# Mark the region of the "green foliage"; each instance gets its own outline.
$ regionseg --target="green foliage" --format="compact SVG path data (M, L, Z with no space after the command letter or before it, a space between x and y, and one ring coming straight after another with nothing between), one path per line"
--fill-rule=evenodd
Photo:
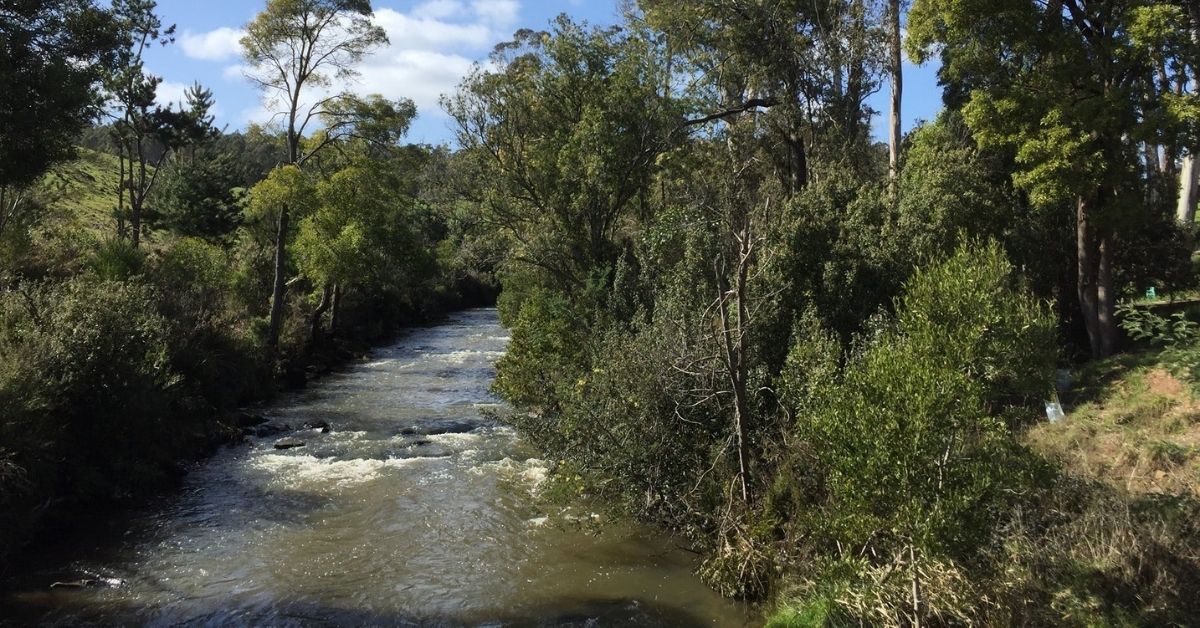
M228 239L241 220L240 200L235 189L240 185L234 165L235 159L232 155L216 154L204 149L201 154L178 158L163 168L153 195L153 202L164 226L182 236L203 238L213 241Z
M582 287L594 270L612 266L619 254L615 240L628 217L634 213L653 176L656 156L669 146L679 113L669 100L659 96L654 80L663 62L649 42L616 29L589 28L558 17L550 33L519 31L515 40L496 47L494 70L479 69L466 79L458 94L444 103L458 127L458 138L468 158L477 160L484 174L474 195L481 199L490 219L512 233L517 243L512 258L546 271L557 290L575 291Z
M890 548L910 544L935 555L966 556L980 545L1015 490L1029 481L1029 466L1003 417L1006 408L1020 408L1041 400L1046 393L1056 357L1052 349L1055 331L1044 307L1015 287L1011 267L996 244L966 246L947 262L917 273L907 285L894 322L863 342L848 363L839 383L825 387L800 405L796 420L797 432L811 447L823 472L827 502L814 520L823 522L814 532L841 546ZM784 399L800 397L804 391L784 389ZM793 351L808 351L803 342Z
M1163 348L1162 358L1165 364L1175 372L1183 375L1195 386L1200 380L1200 325L1188 318L1187 312L1176 312L1166 317L1156 314L1148 308L1129 304L1124 304L1118 307L1121 327L1132 339Z
M0 187L29 185L56 163L68 160L73 156L76 136L96 113L98 103L95 91L96 84L113 61L113 54L119 45L118 26L112 13L97 6L90 0L50 0L35 2L7 2L0 16Z
M138 275L143 271L146 260L145 254L125 239L110 239L103 242L93 254L88 263L88 267L99 279L108 280L123 281Z
M13 459L34 487L89 499L119 496L140 485L153 484L171 459L172 445L178 443L179 426L171 424L171 400L179 379L171 369L167 321L157 313L154 291L140 283L80 278L61 285L28 286L4 294L0 306L0 352L4 357L0 378L0 399L7 410L0 425L0 438L15 455Z

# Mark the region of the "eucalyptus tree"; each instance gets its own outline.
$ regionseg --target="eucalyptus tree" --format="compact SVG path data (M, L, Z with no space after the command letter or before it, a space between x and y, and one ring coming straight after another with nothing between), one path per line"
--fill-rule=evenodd
M246 75L263 92L265 100L285 120L287 147L287 163L301 167L315 152L302 152L302 139L309 126L317 120L327 105L340 95L329 93L335 82L356 75L356 65L371 51L387 42L386 33L373 22L370 0L268 0L266 7L246 26L246 34L241 41L243 55L249 68ZM267 343L272 352L277 346L282 320L286 283L287 238L290 216L288 206L279 209L274 261L274 275Z
M819 173L816 163L860 158L869 139L869 112L865 100L879 87L886 38L877 4L866 0L724 0L639 0L646 22L663 32L673 53L681 60L676 70L688 77L689 95L698 100L703 114L691 120L695 125L724 121L748 111L770 110L762 121L769 132L767 141L778 146L778 168L791 194L800 192Z
M485 178L472 196L482 203L490 220L518 241L513 260L548 273L557 288L572 293L584 287L591 273L611 266L619 251L616 241L623 223L639 209L655 170L655 159L680 136L675 132L682 120L679 109L656 91L663 71L661 54L654 44L615 28L586 28L562 16L555 21L551 32L518 31L514 40L498 45L490 66L479 66L443 104L457 125L457 139L464 152L478 161Z
M1151 70L1147 56L1139 52L1129 29L1137 8L1145 4L1136 0L1065 0L1047 3L1011 3L992 0L915 0L909 15L909 52L920 62L941 50L943 81L964 97L963 116L981 145L1008 148L1016 155L1015 183L1027 191L1035 203L1048 207L1074 206L1076 229L1077 298L1093 356L1103 357L1115 352L1117 340L1115 309L1118 287L1114 280L1114 255L1122 218L1141 209L1143 196L1138 177L1141 155L1137 144L1155 131L1141 108L1139 80Z
M902 0L888 0L886 12L888 48L888 67L891 79L891 96L889 114L889 171L892 178L899 176L902 133L902 118L903 57L902 44L901 15L904 4Z

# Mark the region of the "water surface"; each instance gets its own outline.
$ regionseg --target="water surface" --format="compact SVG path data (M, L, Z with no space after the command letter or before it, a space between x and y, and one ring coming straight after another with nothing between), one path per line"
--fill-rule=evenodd
M332 432L297 432L305 447L274 450L275 438L252 439L250 446L226 448L190 473L181 491L154 503L121 524L123 535L65 559L47 556L45 565L21 576L21 586L0 605L0 620L48 624L251 625L705 625L736 626L748 623L747 609L716 596L692 575L693 556L676 548L670 539L635 526L610 523L580 508L563 509L536 498L548 466L506 426L488 420L482 412L497 404L487 391L508 339L492 308L459 313L440 326L415 330L397 344L271 408L266 417L295 426L320 419L330 423ZM55 579L97 578L109 586L72 590L47 588Z

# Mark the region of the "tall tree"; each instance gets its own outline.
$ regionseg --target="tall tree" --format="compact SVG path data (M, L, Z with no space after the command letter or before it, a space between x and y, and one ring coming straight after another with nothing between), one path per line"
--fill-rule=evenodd
M113 7L124 41L114 70L105 80L109 113L113 119L111 134L119 156L120 179L117 191L117 229L119 237L128 237L134 248L139 247L147 202L154 187L161 167L186 124L187 114L166 109L156 104L157 89L162 79L146 72L143 58L146 51L154 45L166 45L174 41L174 25L164 26L156 12L156 2L152 0L115 0Z
M1077 299L1093 356L1103 357L1115 352L1117 341L1115 310L1114 256L1120 216L1138 208L1144 197L1138 179L1141 156L1139 142L1148 134L1138 95L1140 78L1150 72L1146 56L1137 53L1129 28L1136 0L1064 0L1047 3L1009 3L992 0L916 0L908 16L909 52L918 60L926 59L934 49L942 50L942 80L968 97L962 112L980 144L1007 147L1015 152L1018 169L1013 180L1031 193L1031 199L1044 206L1073 206L1076 220Z
M1190 115L1185 114L1193 126L1191 140L1186 144L1187 152L1183 155L1180 169L1176 215L1180 222L1189 224L1194 221L1197 205L1200 201L1200 166L1197 161L1200 150L1200 129L1194 128L1200 125L1196 120L1200 107L1194 101L1200 98L1200 0L1185 0L1184 4L1187 24L1186 34L1187 42L1192 45L1186 48L1191 53L1181 66L1181 75L1177 81L1177 94L1181 99L1184 93L1187 69L1190 69L1190 95L1193 102L1189 109Z
M121 41L111 12L97 8L92 0L26 0L0 2L0 186L23 186L32 182L53 164L71 157L77 135L98 111L99 100L96 88L106 69L112 66Z
M891 99L889 117L889 172L893 179L898 176L902 135L901 125L903 66L901 21L902 0L889 0L887 9L889 57L889 70L891 78Z
M270 106L274 106L286 121L287 163L300 167L313 153L301 153L301 140L307 128L337 96L319 96L312 93L332 86L334 79L342 80L356 75L355 65L372 50L388 41L385 32L373 23L370 0L268 0L266 8L249 23L241 43L243 54L250 69L246 76L259 87ZM277 347L282 321L286 282L286 241L290 219L288 206L283 205L278 214L273 283L267 343L272 352Z
M869 142L869 113L864 100L878 88L885 37L879 26L876 3L865 0L670 0L639 0L647 22L667 35L682 62L676 66L692 87L688 96L697 100L702 114L692 120L696 123L722 122L749 110L770 109L762 121L770 143L780 145L778 169L790 192L796 194L814 178L816 163L856 158L869 152L858 150Z
M520 243L513 259L540 269L554 278L554 288L571 294L586 285L592 272L610 267L620 252L615 240L625 219L635 212L654 174L656 157L666 150L682 117L657 91L661 59L647 42L614 29L587 29L563 17L558 18L551 33L519 31L514 41L499 45L493 59L495 70L480 69L466 79L456 95L443 103L456 122L459 143L489 175L472 194L487 210L488 217Z

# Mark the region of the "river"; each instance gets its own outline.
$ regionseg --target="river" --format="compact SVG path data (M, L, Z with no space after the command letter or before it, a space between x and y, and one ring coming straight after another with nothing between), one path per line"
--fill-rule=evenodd
M282 401L264 413L269 419L294 425L325 419L333 430L297 432L304 447L276 451L273 437L225 448L190 472L180 490L158 499L119 522L119 534L91 543L76 543L67 551L50 549L8 594L0 594L0 623L56 625L441 625L531 626L686 625L744 626L752 621L749 609L716 596L693 575L694 557L668 538L641 527L613 522L580 506L562 507L537 498L549 467L509 427L487 419L483 411L499 406L487 391L509 337L491 308L457 313L438 326L413 330L393 346ZM54 580L93 579L104 586L49 589Z

